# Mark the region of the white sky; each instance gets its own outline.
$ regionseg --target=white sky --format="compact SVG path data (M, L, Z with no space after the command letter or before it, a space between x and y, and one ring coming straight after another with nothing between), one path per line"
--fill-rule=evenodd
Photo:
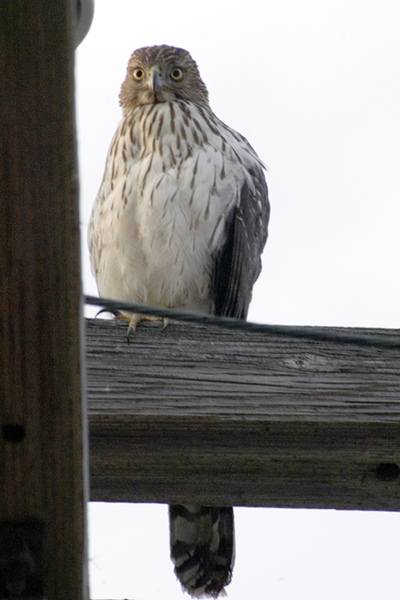
M210 91L211 104L218 117L247 137L267 166L272 213L262 275L256 286L249 319L269 323L345 326L400 327L400 285L399 281L400 163L400 2L396 0L229 0L204 0L196 4L178 0L154 0L148 4L127 0L96 0L96 14L91 30L77 52L77 106L81 188L84 285L86 293L98 293L89 269L86 229L92 205L101 181L107 150L121 115L117 97L131 52L141 46L166 43L190 50ZM233 582L228 589L229 600L321 600L398 600L398 571L400 563L400 514L264 509L236 509L237 559ZM92 598L133 598L137 600L177 600L183 597L169 561L166 506L92 504L90 512Z

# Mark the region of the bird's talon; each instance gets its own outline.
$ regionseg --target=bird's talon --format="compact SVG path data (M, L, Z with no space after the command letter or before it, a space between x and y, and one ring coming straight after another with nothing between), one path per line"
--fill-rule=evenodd
M127 338L127 343L130 344L131 342L131 336L133 336L135 329L130 326L129 326L127 331L126 340Z
M113 318L118 318L119 312L108 308L102 308L96 313L95 318L98 318L99 315L103 313L109 313L113 315L115 317Z

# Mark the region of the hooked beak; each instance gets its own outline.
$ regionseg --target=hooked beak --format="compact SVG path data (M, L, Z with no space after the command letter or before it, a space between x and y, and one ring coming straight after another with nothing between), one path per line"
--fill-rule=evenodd
M162 88L164 84L162 79L160 75L159 69L157 66L153 66L150 70L150 72L147 84L151 91L155 94Z

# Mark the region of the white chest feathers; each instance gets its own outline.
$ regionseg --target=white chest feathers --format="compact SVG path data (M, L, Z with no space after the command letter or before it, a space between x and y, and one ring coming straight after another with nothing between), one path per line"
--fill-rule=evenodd
M212 312L211 285L213 257L224 241L226 219L239 200L244 181L253 186L247 170L260 160L244 138L224 125L212 114L192 104L172 102L140 106L122 120L111 144L103 182L93 209L89 232L89 242L92 264L101 296L122 300Z

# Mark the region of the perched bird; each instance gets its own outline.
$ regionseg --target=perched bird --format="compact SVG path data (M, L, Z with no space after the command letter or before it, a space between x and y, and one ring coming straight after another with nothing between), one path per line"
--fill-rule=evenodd
M261 255L266 241L269 216L268 192L261 160L245 138L219 120L210 108L207 89L190 54L183 49L163 45L137 49L130 59L120 94L123 117L111 143L102 184L93 208L89 230L90 259L101 297L246 319L254 284L261 270ZM176 574L185 590L195 597L206 596L216 597L231 580L234 557L234 537L233 508L189 506L170 506L171 555ZM131 315L130 328L134 329L141 316ZM237 84L235 94L242 88Z

